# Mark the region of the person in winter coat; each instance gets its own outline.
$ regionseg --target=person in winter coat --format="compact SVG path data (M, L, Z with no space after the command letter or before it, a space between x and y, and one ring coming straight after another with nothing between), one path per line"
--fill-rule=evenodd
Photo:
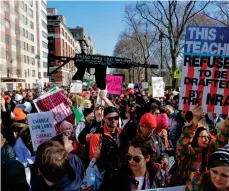
M210 156L208 163L208 168L209 170L204 173L201 177L201 178L196 180L192 180L187 186L186 190L193 191L229 191L229 148L223 148L219 149Z
M207 113L204 118L200 120L200 123L206 127L208 129L212 136L216 137L217 134L219 130L220 124L221 123L224 121L220 116L219 118L219 114L215 113Z
M16 160L16 154L12 147L12 146L9 145L5 138L4 138L2 134L1 135L1 163L4 163L5 161L12 160Z
M25 169L24 167L19 161L15 160L7 160L3 162L1 166L1 190L6 191L30 191L30 188L27 182L26 178Z
M67 151L59 142L55 141L46 141L39 146L37 150L36 159L36 166L40 175L38 179L32 185L32 189L40 190L61 191L81 191L80 185L81 186L84 176L84 172L80 170L82 169L82 164L78 158L77 162ZM46 182L41 185L42 181L41 182L41 177ZM45 189L41 188L42 185Z
M173 146L174 149L176 144L179 138L180 132L179 126L176 120L175 120L178 113L178 111L174 109L171 105L167 105L165 108L165 112L169 118L168 133L168 137L171 142L172 142Z
M163 182L164 182L161 178L161 173L160 169L153 171L148 165L150 161L151 155L152 157L151 141L146 137L138 136L131 141L128 151L128 153L126 156L127 164L115 172L114 173L109 183L109 191L130 191L150 189L155 188L162 187Z
M201 107L199 106L195 106L192 112L186 112L186 121L187 121L180 138L177 143L176 154L178 165L178 170L180 174L183 183L189 183L194 179L198 179L208 169L206 169L208 161L210 155L218 149L228 143L229 139L229 115L221 126L218 134L216 138L211 139L208 129L201 125L202 124L197 125L198 120L199 122Z
M157 124L156 117L150 113L145 113L141 118L139 124L138 135L143 135L151 138L151 142L153 153L152 157L151 155L151 160L154 162L159 162L160 160L161 154L165 151L165 147L163 142L161 138L155 133L153 132L155 128L156 130Z
M29 126L26 121L27 116L25 114L20 108L15 108L14 110L14 114L15 116L14 121L10 128L10 135L8 140L10 145L14 147L13 148L16 154L16 159L20 161L25 167L29 166L29 165L34 163L34 158L31 153L33 153L32 143L29 128Z

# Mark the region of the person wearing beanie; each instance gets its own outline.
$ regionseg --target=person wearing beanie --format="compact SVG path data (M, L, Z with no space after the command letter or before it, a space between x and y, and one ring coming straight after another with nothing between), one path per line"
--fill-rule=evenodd
M151 113L145 113L141 118L139 124L138 134L146 136L151 137L152 144L153 156L151 156L152 163L153 162L159 162L161 154L162 153L165 151L165 147L163 142L162 140L154 131L157 127L157 121L155 116Z
M199 180L192 180L188 185L187 183L187 188L188 190L203 191L229 191L229 145L227 145L223 148L219 149L215 152L209 157L208 166L208 171L207 171L203 174Z
M176 157L178 165L178 171L180 175L181 181L184 184L190 184L191 181L199 179L207 170L207 165L210 157L218 148L222 147L229 142L229 114L226 120L221 125L220 130L216 138L212 138L207 128L200 124L198 124L200 118L202 114L202 109L198 104L190 111L186 112L185 117L185 126L179 139L177 143L176 152ZM191 188L187 190L192 190Z
M34 162L34 157L32 157L31 153L33 153L33 150L29 126L27 123L27 117L25 113L19 108L15 108L14 111L14 121L10 127L8 141L15 151L16 155L16 159L19 161L26 167Z

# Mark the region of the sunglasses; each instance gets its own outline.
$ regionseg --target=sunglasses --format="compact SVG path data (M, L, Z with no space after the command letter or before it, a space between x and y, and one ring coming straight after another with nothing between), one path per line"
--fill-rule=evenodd
M106 118L110 121L117 120L119 119L119 116L114 116L116 117L108 117Z
M131 161L133 159L134 162L138 163L142 160L140 159L144 159L139 156L133 156L129 154L127 154L126 157L127 161Z

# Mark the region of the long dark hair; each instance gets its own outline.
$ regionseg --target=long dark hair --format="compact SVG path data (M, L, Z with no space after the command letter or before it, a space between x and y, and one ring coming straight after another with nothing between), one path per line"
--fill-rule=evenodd
M202 175L202 180L199 186L200 190L201 191L217 191L217 189L214 185L211 179L210 172L208 171L206 172Z

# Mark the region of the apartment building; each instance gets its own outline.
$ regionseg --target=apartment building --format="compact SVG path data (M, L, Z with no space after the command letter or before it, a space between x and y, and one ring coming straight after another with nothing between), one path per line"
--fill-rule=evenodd
M76 41L67 27L66 20L64 16L62 15L58 15L57 13L57 9L53 8L47 8L48 34L48 47L50 56L58 56L75 57L76 52L77 53L81 53L80 45L78 41ZM71 61L63 67L61 68L51 76L50 80L53 83L58 85L69 86L71 82L72 76L76 73L77 69L74 64L74 61ZM55 68L61 64L57 60L53 60L51 58L49 62L50 66L50 71L51 71Z
M46 25L40 26L41 9L46 10L46 1L43 0L39 3L44 4L42 8L37 5L37 1L33 0L19 1L0 1L1 6L0 10L1 22L1 30L0 28L1 36L0 43L1 53L0 58L1 60L0 64L1 72L1 85L10 91L14 90L18 87L26 89L26 88L30 89L35 88L39 85L44 86L48 79L47 77L45 80L43 64L38 65L41 55L40 58L38 53L42 51L47 53L47 48L41 47L43 45L39 45L37 39L42 39L40 36L42 33L37 32L39 27L45 31ZM47 63L47 56L41 61ZM47 19L45 18L43 20L47 25ZM46 41L43 38L44 43Z

